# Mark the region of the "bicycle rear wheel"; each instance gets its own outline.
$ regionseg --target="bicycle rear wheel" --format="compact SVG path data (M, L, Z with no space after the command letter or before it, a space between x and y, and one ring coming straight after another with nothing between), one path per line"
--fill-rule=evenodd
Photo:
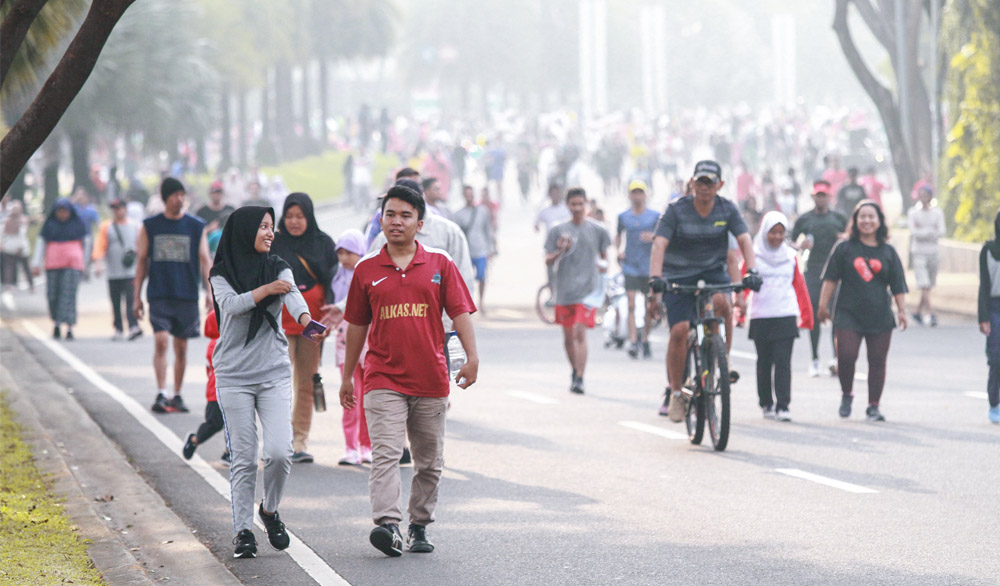
M706 396L699 382L698 369L699 365L696 355L698 351L696 345L689 346L687 361L685 367L685 387L682 394L688 401L685 416L685 422L690 442L695 445L700 445L703 439L706 416L704 397ZM670 400L677 400L672 396Z
M538 316L544 323L551 324L555 324L555 304L552 289L549 284L544 284L539 289L536 296L536 312Z
M716 451L724 451L728 442L730 422L730 388L728 362L726 355L724 342L720 336L714 335L705 341L704 346L703 386L705 399L705 413L713 446Z

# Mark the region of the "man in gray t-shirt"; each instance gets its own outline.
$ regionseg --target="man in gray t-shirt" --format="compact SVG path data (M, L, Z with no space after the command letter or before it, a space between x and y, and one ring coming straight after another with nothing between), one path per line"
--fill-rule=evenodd
M584 304L585 299L595 293L600 297L601 275L607 269L607 250L611 243L610 235L602 225L586 216L587 202L586 192L578 186L567 191L566 202L572 216L569 221L555 225L549 230L545 244L546 264L555 267L554 283L556 308L556 322L563 326L565 350L573 371L570 391L579 394L584 392L583 377L587 356L586 330L595 326L596 304Z
M479 302L477 307L481 313L484 308L483 301L488 260L496 253L494 232L489 210L485 202L476 203L474 199L474 192L472 187L468 185L463 185L463 195L467 206L455 212L453 219L465 233L468 243L471 260L476 272L476 279L479 284Z

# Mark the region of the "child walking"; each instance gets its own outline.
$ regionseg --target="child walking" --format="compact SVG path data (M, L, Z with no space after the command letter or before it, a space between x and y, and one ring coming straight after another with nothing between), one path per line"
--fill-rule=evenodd
M302 326L312 321L306 303L295 285L290 266L279 257L269 254L274 235L274 213L272 208L245 206L233 212L225 225L210 275L216 315L220 325L220 337L213 354L219 403L222 410L231 459L230 478L235 539L234 558L256 558L257 546L253 531L253 504L256 481L258 450L256 417L260 418L263 429L264 497L257 511L273 548L284 551L291 540L277 511L291 466L292 444L291 411L291 368L286 337L278 322L283 304ZM313 341L321 341L329 333L313 334Z
M980 255L980 284L978 298L978 320L981 332L988 337L986 346L989 369L987 392L989 404L989 420L995 424L1000 424L1000 212L998 212L995 221L995 239L985 243Z
M183 447L182 454L188 460L192 458L198 446L213 436L224 428L223 416L217 399L215 370L211 359L219 337L219 328L214 310L206 316L203 333L210 340L206 352L206 369L207 373L206 396L206 404L204 420L195 433L189 434ZM220 459L228 465L230 461L230 455L227 447Z

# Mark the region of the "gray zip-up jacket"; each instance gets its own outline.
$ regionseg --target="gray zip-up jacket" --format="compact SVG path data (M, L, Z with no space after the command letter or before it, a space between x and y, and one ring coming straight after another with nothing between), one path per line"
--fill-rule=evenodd
M265 322L248 345L244 346L249 327L251 312L255 305L250 291L238 295L223 276L213 276L210 280L221 315L217 317L220 329L220 337L213 354L217 388L246 386L250 384L263 383L291 377L291 368L287 340L281 326L281 313L282 305L288 308L289 313L297 319L309 311L306 303L295 284L291 270L285 268L277 277L292 284L291 291L267 307L279 325L277 333Z

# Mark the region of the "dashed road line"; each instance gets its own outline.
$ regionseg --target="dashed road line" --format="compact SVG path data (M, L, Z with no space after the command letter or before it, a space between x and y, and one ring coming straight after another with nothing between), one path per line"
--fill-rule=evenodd
M976 399L984 400L988 400L988 394L985 392L971 391L962 392L964 396Z
M548 405L555 405L560 403L556 400L542 395L523 391L511 390L506 392L507 395L513 397L523 399L537 404Z
M633 421L619 421L618 425L631 429L655 435L673 440L687 440L689 439L687 434L664 429L660 427Z
M133 398L104 378L63 347L49 339L38 327L28 321L22 321L25 330L100 390L118 403L155 437L173 454L190 467L218 493L227 500L231 500L229 482L196 453L191 460L184 460L181 454L183 441L164 425L146 408L141 405ZM335 586L349 586L348 582L326 563L322 558L290 531L288 531L291 543L286 551L295 562L319 584ZM258 527L263 530L263 525L255 520Z
M798 469L780 468L775 470L776 472L797 478L802 479L857 494L878 494L877 490L811 473Z

